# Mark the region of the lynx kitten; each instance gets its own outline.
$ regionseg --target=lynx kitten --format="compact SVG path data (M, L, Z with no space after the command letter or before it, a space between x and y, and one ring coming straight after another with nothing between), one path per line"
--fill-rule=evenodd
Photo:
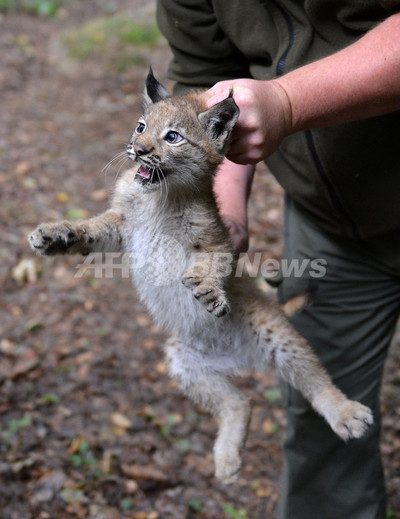
M343 440L360 437L374 420L368 408L347 398L333 383L304 339L292 328L277 303L256 289L249 279L230 274L214 259L233 252L229 235L220 218L213 192L213 177L226 152L231 132L239 116L239 110L231 95L208 110L200 93L193 93L179 97L172 97L150 72L146 81L144 114L140 118L127 148L128 155L134 162L132 169L126 171L117 183L110 210L90 219L78 222L65 221L40 225L28 238L33 250L43 255L122 251L146 259L141 266L132 264L131 275L139 296L156 322L171 335L165 347L169 372L186 395L217 417L219 429L214 448L216 476L225 483L233 483L238 477L241 464L240 452L244 442L250 415L250 407L246 398L231 384L231 378L245 371L270 365L274 367L278 375L302 392L314 408Z

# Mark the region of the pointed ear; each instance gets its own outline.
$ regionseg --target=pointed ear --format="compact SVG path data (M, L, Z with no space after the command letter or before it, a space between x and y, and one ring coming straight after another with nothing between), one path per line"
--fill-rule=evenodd
M233 98L233 91L231 90L228 97L205 111L199 114L198 119L210 138L215 141L217 144L218 151L223 152L226 145L228 144L231 133L236 122L239 116L240 111Z
M157 81L153 74L151 66L145 83L144 97L145 99L145 105L148 106L152 104L162 100L168 97L171 97L169 93L163 85Z

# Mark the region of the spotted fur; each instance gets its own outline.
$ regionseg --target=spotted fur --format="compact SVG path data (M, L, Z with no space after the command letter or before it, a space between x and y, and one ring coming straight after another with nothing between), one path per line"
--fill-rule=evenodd
M240 452L244 443L251 409L246 397L235 388L231 381L233 377L246 371L272 365L281 377L303 393L317 412L321 414L337 434L345 440L360 437L372 422L372 412L360 403L349 401L333 383L306 342L291 326L276 302L257 290L250 279L235 277L228 269L234 265L232 243L219 215L212 188L214 175L223 158L239 112L232 95L208 110L200 93L172 98L150 73L145 94L145 109L128 145L127 153L134 162L133 167L125 172L117 183L110 209L99 216L80 222L43 223L29 237L32 248L40 254L81 253L116 251L129 252L141 261L132 263L131 274L139 296L156 322L170 334L165 349L169 372L186 395L215 415L220 427L214 449L216 476L226 484L237 480L241 464Z

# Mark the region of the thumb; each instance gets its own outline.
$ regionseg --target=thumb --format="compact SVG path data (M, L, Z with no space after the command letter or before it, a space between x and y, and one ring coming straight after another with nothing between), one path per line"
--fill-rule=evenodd
M209 108L217 103L222 101L228 97L230 93L231 87L224 82L222 82L215 85L205 93L206 99L206 104L207 108Z

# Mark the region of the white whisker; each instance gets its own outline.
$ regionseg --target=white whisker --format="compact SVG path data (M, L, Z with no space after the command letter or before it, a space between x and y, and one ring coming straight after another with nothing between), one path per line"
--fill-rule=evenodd
M122 151L122 152L117 153L103 168L101 171L103 174L103 171L106 175L108 169L112 164L114 161L118 161L124 154L125 156L126 151Z
M116 174L114 181L116 181L117 180L121 169L126 163L129 159L128 157L125 157L120 164L120 165Z
M167 203L169 194L168 192L169 188L168 187L168 183L166 179L165 175L162 169L160 168L157 169L159 170L161 177L160 176L161 186L165 185L165 198L163 203L162 205L163 209Z

